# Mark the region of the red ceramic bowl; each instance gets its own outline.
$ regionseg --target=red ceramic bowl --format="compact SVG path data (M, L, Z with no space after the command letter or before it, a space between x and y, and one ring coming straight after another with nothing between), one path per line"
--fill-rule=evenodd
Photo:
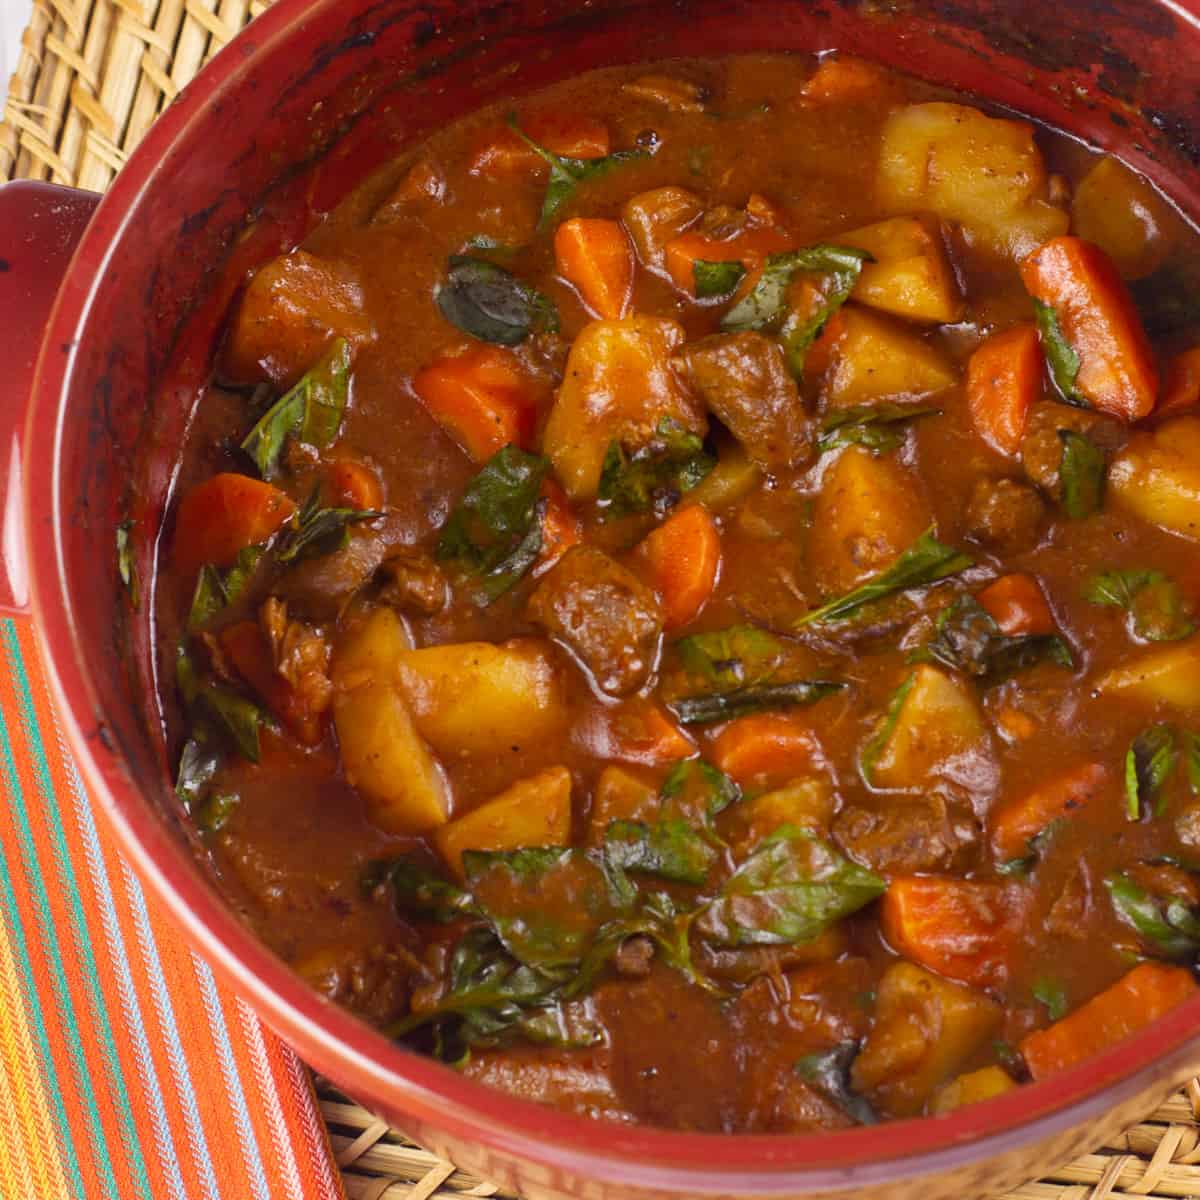
M8 501L1 540L13 607L32 602L62 714L90 786L139 870L201 952L310 1063L439 1153L528 1196L873 1196L965 1199L1009 1188L1088 1148L1143 1115L1200 1064L1200 997L1132 1039L1068 1073L948 1116L825 1135L719 1137L589 1123L490 1091L391 1043L312 993L226 909L194 861L172 792L156 693L149 603L130 613L115 567L114 526L128 516L143 598L153 588L153 554L194 389L203 376L229 290L241 271L298 239L370 167L428 129L480 104L597 65L684 54L843 48L1000 101L1123 154L1183 206L1200 211L1200 0L923 0L784 0L755 4L724 0L463 0L281 0L208 67L161 119L93 213L96 198L28 184L0 188L0 324L11 361L1 375Z

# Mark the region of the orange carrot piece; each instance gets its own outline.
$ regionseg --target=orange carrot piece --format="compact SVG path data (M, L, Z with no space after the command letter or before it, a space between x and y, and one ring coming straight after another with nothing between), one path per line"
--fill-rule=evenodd
M1155 410L1156 417L1176 414L1196 407L1200 402L1200 347L1195 347L1176 356L1168 365L1162 399Z
M206 564L222 567L231 566L243 548L263 543L295 513L295 505L287 495L268 483L235 473L221 473L193 488L183 498L178 511L175 533L175 565L186 574Z
M1037 580L1026 573L1013 573L999 578L978 593L976 599L994 620L1002 633L1010 637L1053 634L1057 628L1053 615Z
M581 159L602 158L610 153L610 135L607 126L600 120L582 115L566 113L541 113L520 120L521 129L534 141L559 156ZM502 180L523 174L548 170L546 162L509 127L490 130L479 144L472 158L470 170L491 179Z
M1007 455L1014 455L1019 451L1031 407L1041 393L1043 376L1043 355L1036 327L1028 323L989 338L974 351L968 365L966 385L967 402L976 431L996 450Z
M361 462L346 457L334 461L329 465L326 478L328 491L335 505L363 510L379 510L384 502L383 485L376 472Z
M840 101L861 100L871 96L885 97L896 93L896 87L883 70L865 61L849 56L838 56L824 59L802 88L803 97L813 101Z
M632 295L634 272L634 252L628 237L619 222L605 219L572 218L559 225L554 240L557 273L575 288L592 314L605 319L618 319L626 314Z
M638 547L636 555L645 567L649 582L662 602L665 630L672 631L688 624L698 615L710 597L715 586L721 559L720 534L713 519L702 505L692 504L680 509L649 534Z
M1142 962L1118 981L1066 1017L1045 1029L1028 1034L1019 1044L1019 1050L1034 1080L1040 1080L1090 1058L1151 1023L1195 994L1198 986L1187 969L1153 962Z
M535 410L517 359L511 351L496 346L472 346L459 353L442 357L421 370L413 379L413 387L424 406L474 461L482 463L509 443L525 447L533 432Z
M891 880L881 902L880 915L884 933L892 947L903 956L944 976L973 987L985 988L1001 986L1007 978L1010 952L1017 927L1013 899L1003 884L938 877L904 877Z
M759 193L753 193L748 196L745 207L747 213L753 222L761 226L787 228L787 215L783 209L768 198Z
M695 296L694 264L698 261L711 262L741 262L747 271L734 298L748 291L754 284L748 282L760 272L768 256L794 246L791 237L772 227L752 226L731 238L718 240L698 231L688 231L669 241L664 248L665 266L675 286L686 295Z
M1027 794L1001 805L993 818L992 843L997 860L1003 862L1019 859L1028 853L1030 841L1046 829L1052 821L1072 815L1092 801L1110 782L1109 770L1101 764L1087 763L1071 769L1051 779Z
M290 683L276 672L267 642L258 624L253 621L244 621L228 627L218 635L221 649L229 662L271 712L277 716L302 744L310 746L318 744L322 738L322 712L314 709L305 694L292 687Z
M1075 385L1082 397L1098 410L1130 422L1149 416L1157 401L1160 381L1155 356L1127 287L1110 258L1099 247L1074 237L1053 238L1027 257L1021 265L1022 280L1031 296L1054 309L1062 335L1080 359Z
M820 746L810 726L793 714L764 713L740 718L726 725L711 743L712 757L718 767L740 784L787 781L806 773L820 758Z
M808 349L804 362L804 372L806 376L817 376L825 373L832 364L836 355L837 348L846 332L846 323L843 313L839 310L829 319L820 335Z
M542 544L533 571L535 578L549 570L567 550L582 541L582 527L561 487L554 480L544 479L539 495L546 501L542 517Z
M626 701L611 711L608 716L609 755L620 760L657 767L667 766L696 754L696 746L678 727L661 706L645 698L637 697Z

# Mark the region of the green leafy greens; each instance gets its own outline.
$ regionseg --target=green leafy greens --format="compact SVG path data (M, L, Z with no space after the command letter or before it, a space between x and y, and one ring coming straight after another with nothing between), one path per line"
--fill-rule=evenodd
M663 512L675 505L683 495L698 485L716 465L716 458L706 451L700 438L682 427L677 421L665 417L659 422L655 438L647 445L629 455L616 440L610 444L602 466L598 495L606 518L614 519L650 511Z
M817 444L819 453L826 453L842 446L854 444L861 445L877 454L887 453L899 447L904 439L906 427L912 422L924 416L940 415L942 410L933 407L888 402L874 405L860 405L835 410L826 417L822 425L822 434Z
M745 268L742 263L736 260L716 261L694 260L693 265L693 279L696 298L707 299L723 297L733 292L745 274Z
M1192 612L1177 584L1158 569L1140 568L1136 569L1115 569L1098 574L1089 581L1082 594L1091 604L1122 609L1130 615L1132 634L1142 640L1154 642L1179 640L1192 634L1196 628Z
M1059 468L1062 505L1069 518L1083 519L1099 511L1102 505L1106 478L1106 458L1103 450L1082 433L1068 429L1061 429L1057 432L1062 443L1062 454Z
M320 506L319 489L315 489L292 518L281 537L276 550L277 562L285 565L308 558L324 556L335 552L345 546L348 540L350 525L372 520L384 516L383 512L374 510L343 508L325 508Z
M1194 910L1179 898L1153 895L1123 872L1107 876L1104 882L1116 914L1126 924L1133 928L1144 941L1162 955L1171 959L1191 958L1200 948L1200 920Z
M1076 406L1089 407L1075 386L1081 362L1079 356L1067 341L1061 329L1056 311L1053 307L1038 300L1032 299L1044 354L1056 389L1065 401Z
M558 313L550 300L503 268L485 259L464 255L454 255L449 258L447 278L435 291L435 300L442 315L458 329L482 341L503 345L517 345L533 332L555 332L558 328Z
M1061 983L1048 977L1042 977L1035 982L1032 989L1032 994L1035 999L1046 1008L1049 1019L1054 1022L1059 1020L1066 1015L1069 1007L1065 991Z
M201 629L221 611L240 597L263 554L261 546L248 546L241 550L234 565L224 572L210 564L201 567L190 608L187 627L190 633Z
M858 1042L846 1040L829 1049L804 1056L793 1065L800 1078L823 1094L856 1122L863 1125L877 1124L880 1119L868 1100L854 1091L849 1082L850 1070L859 1051Z
M868 786L874 786L873 773L877 760L894 732L904 704L916 681L916 672L909 675L899 686L893 694L884 713L871 737L862 748L858 762L860 774Z
M1146 729L1135 738L1126 754L1125 771L1126 816L1132 822L1152 812L1155 800L1176 766L1179 756L1175 729L1167 724L1157 724Z

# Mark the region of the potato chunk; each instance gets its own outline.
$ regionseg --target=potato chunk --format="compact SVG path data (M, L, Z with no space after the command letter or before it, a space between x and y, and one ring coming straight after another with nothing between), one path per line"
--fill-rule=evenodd
M913 672L890 728L886 726L892 715L885 719L882 741L877 748L869 765L870 783L881 788L914 789L926 785L956 758L987 751L986 730L975 698L968 686L947 672L922 663Z
M962 1068L979 1046L996 1033L1003 1012L993 1000L902 960L889 967L878 986L875 1023L852 1067L851 1078L854 1088L866 1094L888 1115L901 1117L918 1115L935 1089Z
M390 609L381 608L345 635L332 660L333 712L343 767L348 781L366 798L370 820L392 833L422 833L446 822L450 804L449 790L440 767L418 733L395 681L398 659L412 644L402 620Z
M832 348L832 361L824 380L823 392L830 405L839 407L866 404L885 399L915 398L932 395L945 390L957 383L957 374L953 366L939 351L915 334L884 318L851 305L841 311Z
M417 729L439 755L504 755L515 748L558 736L567 718L560 674L551 659L548 644L534 639L517 639L499 645L483 642L446 644L409 651L398 656L395 676Z
M948 260L937 223L931 220L914 217L899 217L858 229L838 237L838 243L868 251L876 261L865 265L853 293L854 299L877 309L918 322L945 323L959 320L963 306L957 282Z
M931 1113L937 1115L946 1113L967 1105L981 1102L1011 1090L1018 1085L1005 1070L998 1066L991 1066L959 1076L938 1090L930 1106Z
M449 868L461 879L464 875L462 856L466 850L499 851L570 844L571 831L571 774L565 767L557 766L517 782L495 797L438 829L434 835L434 842Z
M844 591L890 565L933 521L917 479L891 457L877 457L862 447L848 447L824 476L822 488L816 499L807 555L824 593L832 594Z
M1137 516L1168 531L1192 540L1200 540L1200 417L1185 416L1166 422L1154 431L1135 434L1111 462L1108 479L1109 493L1117 504Z
M676 321L636 316L618 320L594 321L583 328L571 347L563 382L545 428L543 446L564 489L573 500L590 499L596 497L604 457L614 439L632 449L651 441L661 420L669 417L691 432L702 435L708 430L703 411L685 390L671 367L671 353L684 342L684 330Z
M1200 704L1200 637L1192 637L1184 641L1137 655L1130 662L1107 673L1097 684L1099 692L1116 694L1148 704L1163 703L1190 710Z
M356 275L344 264L317 258L300 249L262 266L247 286L233 319L223 357L222 370L238 383L270 382L280 387L290 387L320 357L334 337L344 337L353 345L372 340L375 334L364 310L364 297Z
M1172 249L1171 225L1172 217L1164 202L1145 180L1118 160L1105 156L1099 160L1078 185L1072 203L1073 230L1079 237L1097 245L1112 258L1124 279L1145 278L1164 264Z
M1049 239L1066 233L1070 221L1067 213L1048 202L1047 174L1029 122L992 118L973 108L958 104L937 102L911 105L891 113L883 130L877 194L882 205L895 213L929 209L942 218L962 223L974 244L997 255L1019 259Z

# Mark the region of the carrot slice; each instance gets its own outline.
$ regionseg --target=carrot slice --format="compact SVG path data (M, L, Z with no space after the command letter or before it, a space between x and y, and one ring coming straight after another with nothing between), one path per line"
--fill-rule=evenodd
M711 743L712 758L720 769L740 784L790 780L804 774L820 759L820 747L815 735L809 726L794 715L767 713L743 717L726 725Z
M1021 858L1028 853L1030 841L1057 819L1068 817L1087 805L1110 781L1109 771L1101 764L1087 762L1053 778L1027 794L1000 806L993 821L992 842L997 860L1003 862Z
M364 510L379 510L384 502L383 486L377 474L364 464L353 459L343 458L330 463L327 473L327 487L335 505Z
M475 462L484 462L509 443L524 446L532 435L535 413L518 361L511 351L495 346L474 346L459 353L441 357L420 371L413 379L413 388L426 408Z
M560 224L555 234L554 245L558 274L573 286L593 315L607 319L618 319L626 314L631 299L634 275L634 256L632 246L620 222L604 219L573 218Z
M1200 347L1195 347L1176 356L1168 366L1161 401L1154 412L1156 417L1171 415L1196 407L1200 402Z
M810 346L804 359L804 372L806 376L816 376L824 374L832 364L836 356L837 349L847 330L847 323L843 313L839 310L827 322L819 337Z
M698 615L712 594L717 578L721 557L720 535L714 520L702 505L692 504L679 510L649 534L635 552L647 571L648 580L662 602L665 630L672 631L688 624Z
M885 97L895 95L896 87L885 72L876 66L854 57L839 56L824 59L802 88L802 94L806 99L816 101L860 101L872 96Z
M1007 455L1015 455L1020 448L1030 409L1042 390L1043 356L1036 327L1028 323L989 338L976 349L968 364L966 387L968 405L976 431L995 449Z
M314 708L309 697L295 688L275 670L267 642L258 623L245 620L228 627L219 634L220 647L230 663L271 712L275 714L303 745L317 745L322 739L322 712Z
M1002 884L937 877L905 877L891 880L881 902L880 912L883 929L890 944L905 957L944 976L973 987L988 988L1002 985L1007 978L1009 955L1017 927L1013 903L1008 891Z
M544 479L539 495L546 501L542 517L542 544L533 571L535 577L545 573L573 546L582 541L582 527L578 517L574 513L564 492L556 482L550 479Z
M582 115L566 113L542 113L521 120L521 128L535 142L554 153L564 157L582 159L602 158L610 153L610 135L607 126L600 120ZM544 160L509 127L490 130L479 144L471 160L470 171L496 181L549 169Z
M1013 573L999 578L978 593L976 599L994 620L1002 633L1009 637L1053 634L1057 628L1053 615L1037 580L1028 574Z
M696 746L690 741L661 707L652 701L639 697L626 701L611 711L608 717L609 755L627 762L634 762L650 766L666 766L696 754Z
M667 271L678 290L694 298L696 294L694 269L696 262L741 262L746 271L735 297L739 297L749 291L769 255L791 248L795 241L774 227L752 226L731 238L720 240L697 231L686 232L668 242L664 248L664 260Z
M1158 397L1159 376L1155 357L1131 296L1111 259L1096 245L1068 236L1051 239L1022 262L1021 273L1026 289L1036 299L1054 310L1062 336L1079 361L1075 386L1080 395L1098 410L1133 423L1151 413Z
M222 473L196 486L185 495L179 507L175 535L175 562L180 571L186 573L208 564L220 567L232 566L241 549L264 542L295 513L295 505L285 493L265 482L235 473Z
M1195 994L1197 986L1189 971L1184 968L1145 962L1135 967L1116 983L1094 997L1068 1016L1045 1029L1028 1034L1019 1044L1019 1049L1034 1079L1039 1080L1068 1068L1095 1055L1149 1024Z

